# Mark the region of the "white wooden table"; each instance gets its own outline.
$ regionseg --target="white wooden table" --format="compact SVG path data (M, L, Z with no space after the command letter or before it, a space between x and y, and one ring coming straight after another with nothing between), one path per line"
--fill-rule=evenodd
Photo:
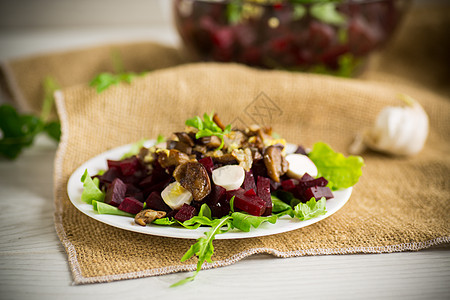
M0 161L0 299L147 299L163 297L167 299L268 299L272 298L281 299L450 299L450 252L448 247L438 247L424 251L387 254L317 256L282 259L264 255L254 256L231 266L201 272L194 282L178 288L169 288L169 285L185 277L185 273L100 284L73 286L65 252L55 232L53 220L53 162L57 146L45 137L40 137L32 148L26 150L17 161ZM109 28L101 27L48 29L0 29L0 59L4 59L42 52L81 47L108 42L131 40L154 40L173 45L177 44L177 38L171 27L163 26L144 27L134 26Z

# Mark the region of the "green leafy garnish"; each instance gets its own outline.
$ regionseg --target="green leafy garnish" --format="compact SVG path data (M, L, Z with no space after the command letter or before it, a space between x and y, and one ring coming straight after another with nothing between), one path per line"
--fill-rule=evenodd
M163 135L159 134L157 137L156 142L156 144L158 144L166 141L166 139Z
M312 151L308 155L309 157L314 163L318 169L318 177L322 176L329 181L328 186L333 190L343 189L348 188L356 184L362 174L362 168L365 164L361 156L350 156L346 157L341 153L336 152L328 145L322 142L314 144Z
M121 160L127 158L134 156L138 154L140 150L143 146L146 140L147 139L142 139L136 142L137 143L132 144L128 152L125 153L121 158Z
M194 256L198 256L197 268L193 275L182 280L170 286L173 287L182 285L193 280L199 272L204 262L212 263L212 257L214 250L213 241L216 235L226 232L230 229L230 219L233 218L229 215L223 217L219 219L214 220L210 230L207 232L205 232L205 236L198 238L196 243L190 247L181 260L183 262L190 258ZM228 226L225 230L221 228L226 225Z
M99 188L99 181L97 177L93 179L88 175L87 168L81 178L81 182L83 183L83 191L81 196L81 200L89 204L92 204L92 201L103 202L104 200L105 194Z
M318 216L326 214L326 201L325 197L322 197L318 202L314 197L305 203L301 203L297 204L294 208L294 213L295 217L302 221L309 220L318 217Z
M48 77L43 81L44 97L41 113L39 117L31 114L19 114L13 106L6 104L0 106L0 155L10 159L16 159L24 149L32 145L35 137L39 134L43 132L47 134L54 140L59 141L61 134L60 125L59 121L50 120L50 115L53 108L54 102L53 94L59 87L54 79Z
M134 218L135 215L126 212L118 209L117 207L110 205L100 201L92 200L92 204L95 211L96 211L100 214L104 214L115 215L130 217Z
M91 80L89 84L92 87L96 87L97 93L100 93L108 88L113 85L117 85L121 82L131 83L133 79L137 76L139 76L137 74L132 72L128 72L117 74L110 73L108 72L103 72L105 73L101 73Z
M237 228L245 232L249 232L251 228L251 227L258 228L262 223L267 222L272 223L270 224L275 224L277 220L277 216L276 215L266 216L265 217L261 216L255 216L240 212L235 212L231 215L232 219L232 223L233 227Z
M317 19L325 23L333 25L342 25L346 23L346 17L338 11L335 3L327 2L329 3L317 3L312 5L310 9L310 14Z
M168 226L172 225L177 223L177 222L172 220L167 217L159 219L155 219L152 223L152 224Z
M216 149L218 150L222 149L224 145L224 141L223 136L231 132L231 124L227 125L223 131L213 120L214 112L209 115L205 113L202 120L199 116L195 116L194 118L186 120L185 125L193 127L197 129L196 137L197 139L208 136L218 136L221 140L221 145Z

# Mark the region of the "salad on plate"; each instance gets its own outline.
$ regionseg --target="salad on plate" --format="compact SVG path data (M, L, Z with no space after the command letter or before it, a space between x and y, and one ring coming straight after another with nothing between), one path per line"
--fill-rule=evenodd
M204 114L203 119L197 116L186 121L184 131L174 133L165 140L161 135L151 147L143 147L145 139L137 143L119 160L107 160L107 169L95 174L88 174L87 169L81 178L83 184L82 201L91 205L98 214L118 215L133 218L136 226L174 226L188 229L210 228L185 254L180 260L184 261L194 256L198 257L197 269L193 275L175 284L179 285L194 279L205 261L211 263L214 250L213 243L215 236L233 230L248 232L264 223L276 223L278 219L287 217L300 222L313 219L326 214L327 200L334 198L334 192L352 187L359 179L364 162L360 156L345 156L332 150L327 144L318 141L308 152L301 146L289 144L268 127L254 125L244 129L233 128L229 125L225 126L216 114Z

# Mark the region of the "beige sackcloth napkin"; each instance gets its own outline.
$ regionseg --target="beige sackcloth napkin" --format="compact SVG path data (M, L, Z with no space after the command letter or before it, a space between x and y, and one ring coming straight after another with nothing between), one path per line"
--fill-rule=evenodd
M57 106L63 133L55 161L55 224L57 232L67 252L75 283L90 283L142 277L195 270L196 258L180 263L182 256L195 241L146 235L118 229L89 218L75 208L68 199L66 186L68 178L75 169L91 157L117 146L183 129L185 119L213 110L219 113L223 121L237 125L256 123L272 125L275 131L291 142L309 147L317 141L325 141L335 149L345 153L355 134L373 123L377 113L386 105L399 105L396 94L405 92L420 101L430 117L430 133L424 150L416 156L408 158L394 158L371 152L364 154L365 164L360 182L355 186L349 202L339 211L327 219L307 227L276 235L246 239L215 241L214 263L204 265L204 269L228 265L254 254L267 253L277 257L289 257L307 255L395 252L422 249L450 241L449 204L450 143L449 128L450 105L447 86L442 83L442 74L433 73L439 80L425 81L419 80L424 76L411 74L412 66L398 62L394 48L377 62L377 67L369 68L362 79L342 79L325 76L277 71L261 71L239 65L205 63L177 65L183 61L177 53L165 65L143 77L136 78L132 83L115 86L99 94L85 84L95 71L82 71L86 65L82 64L88 51L77 57L77 52L70 53L79 66L70 66L86 74L75 79L67 79L71 86L57 93ZM38 93L35 80L17 80L25 77L13 65L26 62L18 61L8 64L9 70L5 76L8 89L21 92L31 109L38 106L32 97ZM69 53L36 57L34 63L43 69L35 75L43 78L47 63L56 57L60 59ZM101 57L107 61L109 48L103 48ZM157 45L145 45L149 49L162 49ZM257 110L266 112L263 118L256 114ZM149 60L162 61L156 54ZM53 69L62 72L60 66L54 64ZM127 54L133 56L132 46ZM164 58L168 50L160 53ZM68 74L77 73L66 70ZM382 71L391 68L388 73Z

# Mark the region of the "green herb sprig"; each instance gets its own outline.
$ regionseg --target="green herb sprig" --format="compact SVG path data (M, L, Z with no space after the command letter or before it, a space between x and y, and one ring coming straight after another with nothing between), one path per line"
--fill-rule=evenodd
M202 120L199 116L197 116L191 119L186 120L185 125L193 127L197 129L196 137L197 139L208 136L216 136L221 139L221 143L217 150L222 149L224 145L224 141L223 136L231 132L231 124L227 125L223 131L213 120L214 116L214 112L209 115L205 113Z
M45 133L53 139L59 142L61 134L60 123L61 122L49 119L53 108L54 102L53 93L60 87L52 77L46 77L43 82L44 94L43 103L40 116L29 114L19 114L13 106L6 104L0 106L0 155L8 159L16 159L24 149L32 145L36 136L41 133Z

